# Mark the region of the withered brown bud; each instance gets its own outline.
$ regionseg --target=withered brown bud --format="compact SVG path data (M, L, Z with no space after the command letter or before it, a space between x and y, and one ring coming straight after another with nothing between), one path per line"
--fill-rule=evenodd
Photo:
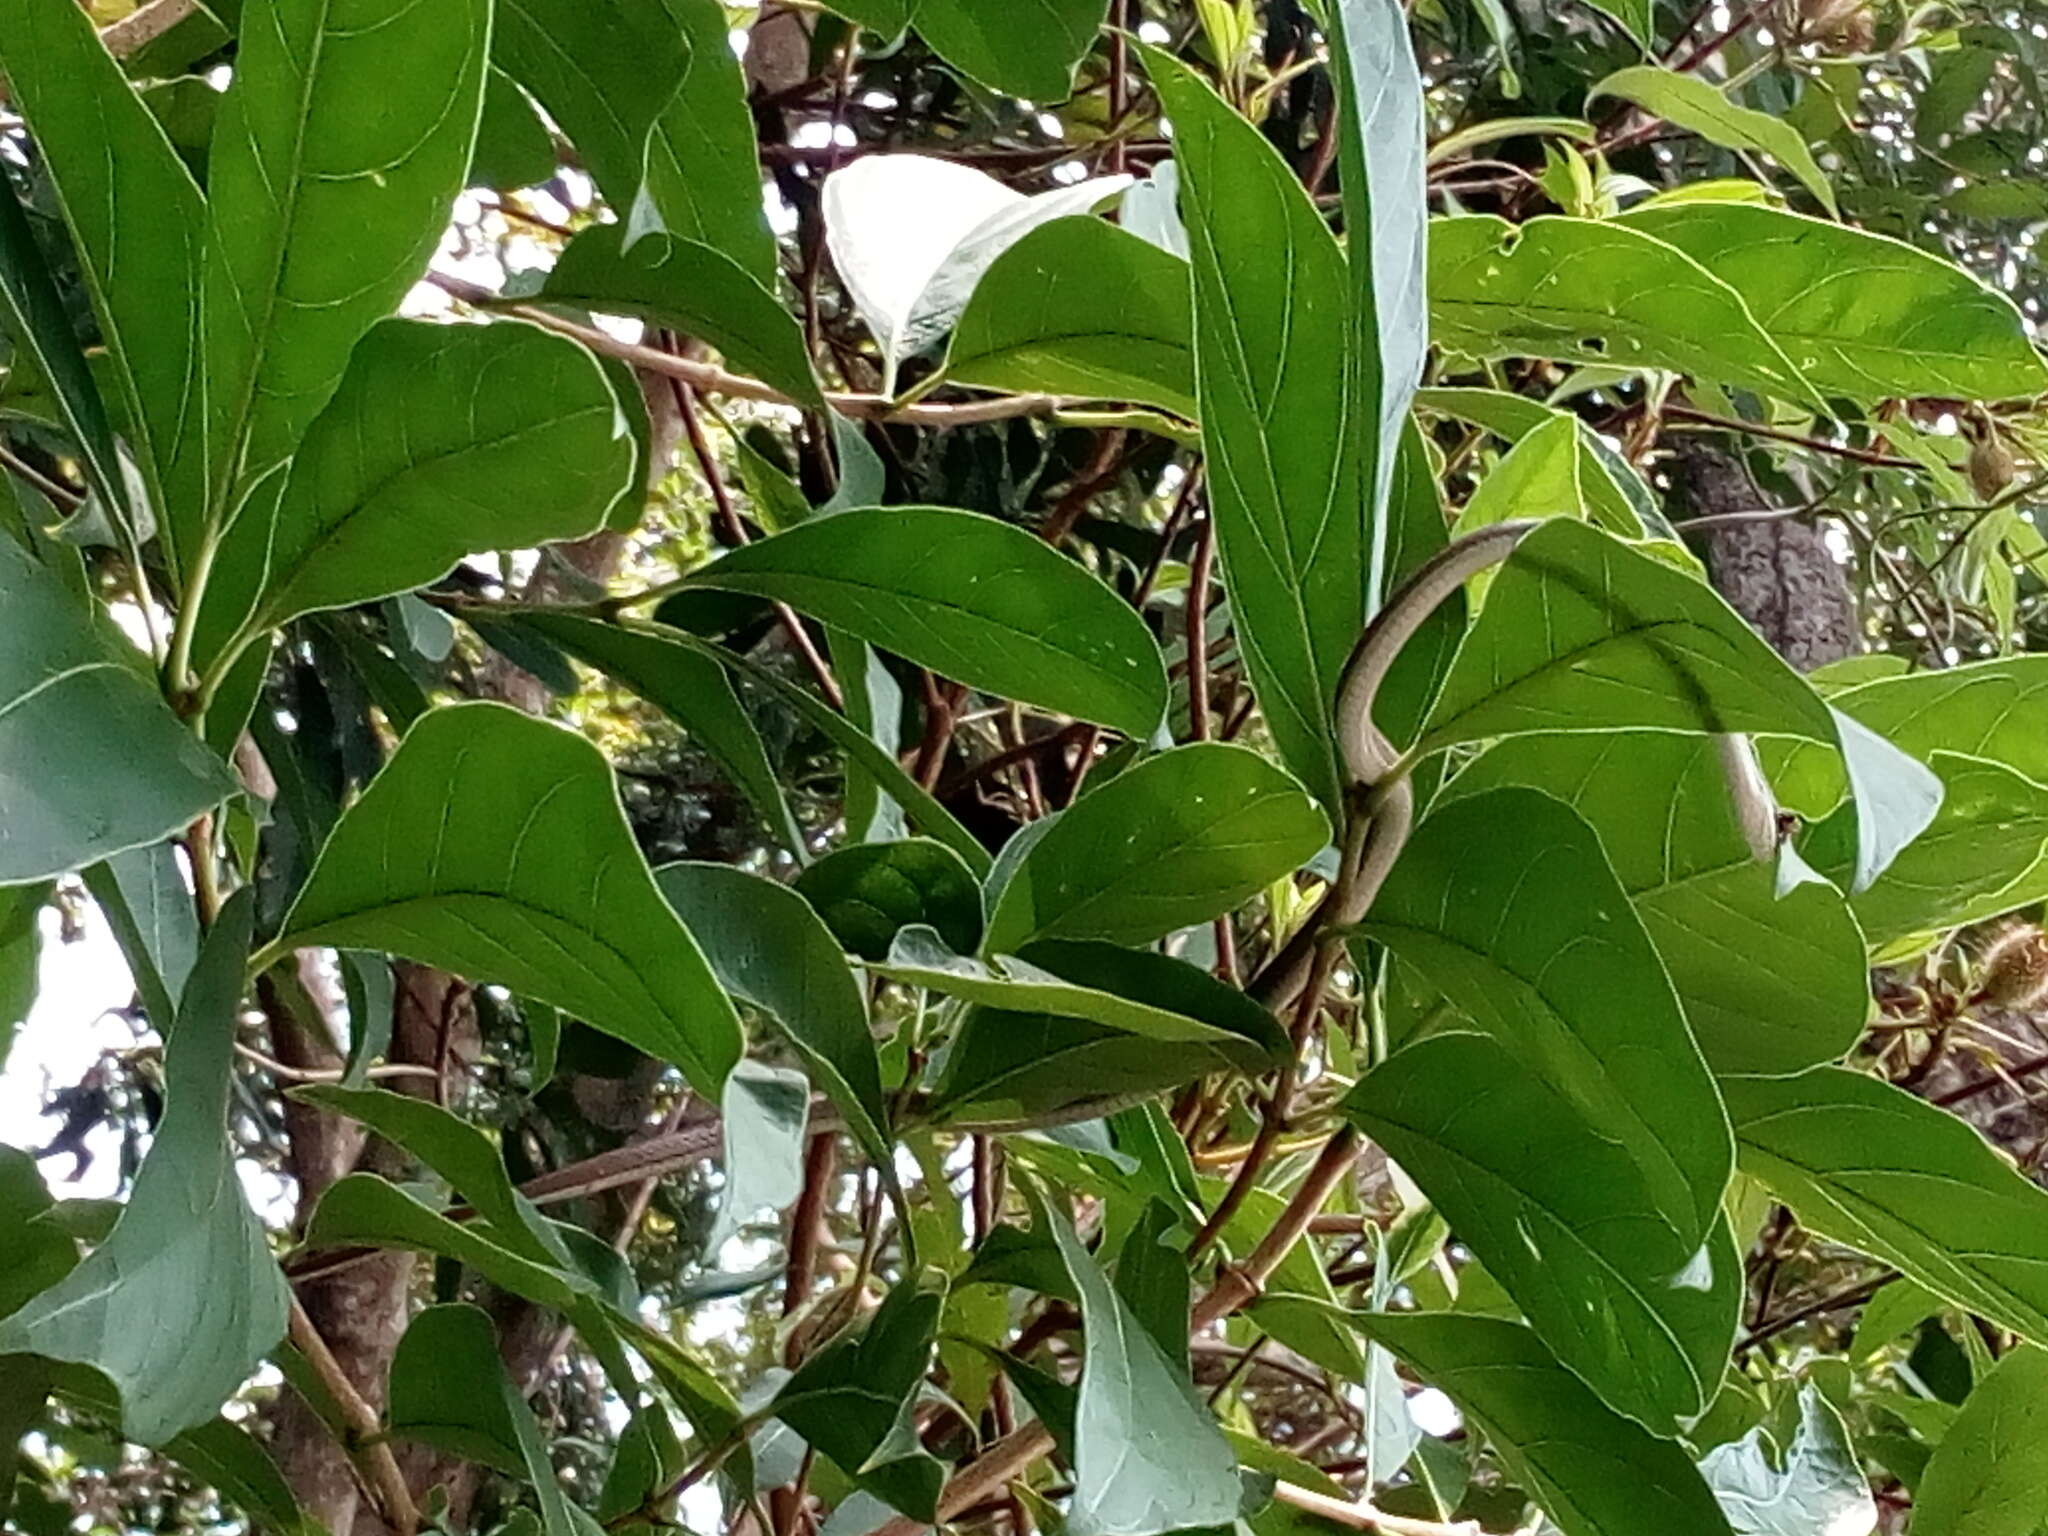
M2032 923L2014 923L1999 933L1985 950L1980 962L1977 998L1998 1007L2019 1010L2031 1009L2048 1000L2048 934Z

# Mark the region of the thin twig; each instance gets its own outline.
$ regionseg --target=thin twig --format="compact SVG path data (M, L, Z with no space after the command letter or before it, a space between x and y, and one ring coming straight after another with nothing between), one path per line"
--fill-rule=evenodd
M1913 469L1921 467L1913 460L1851 445L1836 443L1764 424L1724 417L1676 404L1666 404L1663 415L1669 420L1750 435L1788 443L1826 454L1877 467Z
M414 1536L421 1519L389 1445L380 1438L383 1432L382 1419L348 1377L294 1294L289 1297L288 1335L336 1403L352 1437L357 1439L386 1521L399 1536Z

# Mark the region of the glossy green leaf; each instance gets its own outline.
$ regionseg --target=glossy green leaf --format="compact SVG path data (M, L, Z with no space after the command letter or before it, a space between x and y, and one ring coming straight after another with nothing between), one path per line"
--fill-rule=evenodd
M1760 1425L1737 1442L1718 1446L1703 1459L1700 1468L1736 1536L1836 1536L1868 1536L1877 1526L1878 1510L1842 1416L1809 1380L1797 1389L1798 1424L1781 1457L1773 1458L1770 1433Z
M1628 368L1666 368L1804 403L1815 392L1734 289L1677 248L1621 224L1542 215L1516 227L1490 214L1437 219L1430 230L1428 283L1434 338L1449 351L1482 359L1513 355Z
M1014 953L1038 937L1097 938L1138 945L1232 910L1251 894L1298 869L1326 843L1329 829L1322 813L1294 779L1258 755L1231 745L1205 743L1179 747L1144 760L1082 798L1031 843L1002 887L990 917L984 948L993 953Z
M929 1365L943 1298L899 1282L857 1336L838 1339L808 1359L775 1395L774 1413L863 1488L902 1513L930 1524L946 1468L921 1447L913 1414L919 1386Z
M84 881L118 940L146 1014L164 1030L175 1017L175 1000L186 985L202 941L192 898L177 849L168 842L122 852L85 871Z
M691 575L693 584L772 598L958 681L1112 727L1140 739L1149 737L1165 711L1166 681L1158 649L1142 618L1107 585L1023 530L980 515L932 507L895 507L841 512L732 551Z
M579 537L597 529L635 470L632 438L610 380L594 355L573 341L519 322L474 327L391 319L374 326L355 348L333 397L306 429L270 518L255 504L236 522L217 559L216 577L244 592L258 628L272 628L304 613L353 605L432 584L468 554ZM226 619L224 598L209 606Z
M1189 70L1162 53L1147 52L1146 65L1174 126L1194 281L1196 376L1211 496L1237 638L1269 729L1284 759L1327 809L1338 807L1344 776L1337 759L1333 723L1339 676L1371 608L1375 549L1370 444L1379 439L1345 414L1352 373L1353 287L1343 254L1295 174L1262 135Z
M1510 1049L1485 1036L1453 1032L1408 1045L1363 1078L1342 1111L1403 1167L1507 1291L1547 1345L1611 1407L1666 1437L1703 1409L1717 1389L1737 1322L1743 1280L1739 1260L1716 1211L1703 1238L1674 1224L1659 1207L1667 1203L1623 1137L1536 1076Z
M1050 1233L1079 1296L1084 1328L1084 1352L1075 1426L1075 1486L1066 1526L1076 1536L1157 1536L1185 1529L1229 1524L1235 1517L1241 1492L1234 1457L1209 1411L1195 1395L1185 1371L1176 1367L1103 1275L1066 1217L1033 1189L1034 1227Z
M1406 1361L1419 1375L1448 1394L1483 1431L1509 1471L1527 1487L1565 1536L1728 1536L1729 1529L1704 1482L1678 1445L1652 1436L1604 1406L1550 1355L1531 1331L1511 1322L1439 1313L1427 1315L1354 1314L1358 1327Z
M51 1218L55 1204L45 1185L36 1160L30 1153L0 1144L0 1232L7 1233L7 1243L0 1250L0 1318L7 1318L24 1304L63 1279L77 1263L77 1243Z
M973 874L953 851L929 839L905 839L892 842L849 845L834 851L800 874L794 885L844 949L874 962L885 959L898 932L918 924L931 928L948 947L961 954L974 952L983 932L982 892Z
M209 1420L284 1333L287 1294L261 1224L246 1203L226 1132L233 1043L254 905L253 892L243 891L222 910L183 992L166 1050L166 1112L125 1207L108 1238L63 1279L0 1322L0 1354L22 1352L90 1366L108 1378L120 1394L122 1427L131 1439L154 1446Z
M1414 832L1362 928L1429 979L1457 1008L1616 1143L1639 1170L1655 1211L1687 1243L1680 1264L1709 1234L1733 1158L1725 1118L1662 963L1591 827L1560 802L1528 789L1499 787L1435 809Z
M740 702L723 668L702 650L677 641L671 632L649 626L605 623L570 613L535 611L517 614L517 620L662 710L719 762L788 849L800 854L807 846L754 722Z
M1837 732L1826 705L1717 594L1685 573L1584 524L1563 518L1550 520L1525 537L1489 589L1487 602L1461 649L1428 721L1421 750L1514 733L1638 728L1691 732L1763 732L1834 743Z
M1833 187L1796 127L1781 116L1737 105L1722 89L1703 76L1652 65L1626 67L1604 78L1588 92L1588 103L1604 97L1617 97L1725 149L1767 152L1832 215L1838 214Z
M1924 760L1939 750L2000 762L2035 782L2048 783L2048 736L2037 729L2038 712L2048 705L2048 656L2021 655L1933 670L1903 671L1854 682L1830 694L1830 703L1900 749ZM1818 750L1801 747L1780 774L1781 780L1798 788L1804 811L1823 814L1838 800L1844 787L1841 773Z
M732 995L772 1015L806 1062L819 1085L842 1111L854 1136L879 1164L888 1161L887 1115L874 1039L870 1032L862 991L831 932L796 889L727 865L691 862L665 865L655 873L662 894L701 945L719 981Z
M978 1002L951 1043L932 1100L933 1118L952 1124L1011 1125L1044 1121L1083 1103L1114 1103L1175 1087L1215 1071L1261 1072L1287 1055L1286 1037L1268 1011L1192 964L1166 956L1093 941L1045 941L1028 947L1023 956L988 965L921 955L908 935L884 973ZM915 956L921 963L901 968L894 962Z
M7 0L0 7L0 71L7 76L12 104L26 116L49 168L106 347L115 402L162 517L161 537L176 566L183 569L197 540L199 507L171 494L181 462L198 463L200 401L195 352L200 296L200 254L207 218L205 201L157 119L134 93L99 41L90 17L65 0Z
M742 1060L726 1080L720 1104L724 1181L722 1197L706 1246L710 1254L764 1210L782 1211L796 1200L803 1189L803 1166L810 1099L809 1085L803 1073Z
M202 303L209 474L214 515L232 520L250 489L295 451L305 430L335 391L357 341L392 310L424 270L467 173L481 107L490 15L488 0L470 0L429 10L404 0L247 0L232 82L223 100L209 160L209 206Z
M716 347L736 370L759 378L820 410L824 404L799 327L764 281L712 244L655 231L627 243L628 227L614 224L591 227L571 241L546 279L541 298L607 313L631 315L697 337Z
M336 826L277 938L258 959L265 965L292 948L317 944L382 950L500 983L556 1006L683 1069L699 1092L714 1096L744 1047L737 1016L695 942L662 898L633 840L603 754L579 736L501 705L476 702L430 711L409 731L392 759Z
M26 884L84 867L112 854L160 841L224 799L239 787L230 772L170 713L139 657L94 619L60 578L11 537L0 538L0 713L0 861L0 885Z
M1839 1058L1857 1042L1870 1007L1863 937L1841 893L1824 882L1806 881L1781 894L1772 864L1755 860L1737 823L1714 741L1666 733L1522 736L1498 743L1446 787L1445 796L1466 796L1504 785L1523 785L1562 800L1588 821L1662 960L1705 1058L1717 1072L1784 1074Z
M954 382L1022 393L1042 392L1153 405L1191 419L1196 417L1190 278L1187 263L1118 227L1094 217L1066 217L1037 228L1003 253L981 278L954 331L944 372Z
M1733 1078L1722 1081L1742 1168L1792 1208L1807 1228L1892 1264L1921 1285L1982 1316L2036 1339L2048 1338L2048 1195L2023 1177L1968 1124L1900 1089L1852 1071L1823 1067L1789 1078Z
M2011 1352L1972 1392L1921 1476L1914 1501L1913 1536L2035 1536L2048 1503L2048 1351L2024 1346Z
M1888 397L1934 395L1989 400L2033 396L2048 387L2048 373L2013 302L1957 265L1882 235L1766 207L1720 203L1645 210L1625 216L1622 222L1681 250L1740 292L1757 319L1817 388L1868 402Z

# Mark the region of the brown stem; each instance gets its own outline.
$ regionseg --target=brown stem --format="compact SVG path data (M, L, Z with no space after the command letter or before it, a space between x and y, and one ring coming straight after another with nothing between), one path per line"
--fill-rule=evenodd
M1915 461L1873 450L1835 443L1779 428L1720 416L1682 405L1666 403L1663 413L1667 419L1784 442L1825 454L1879 467L1912 469L1920 467Z
M419 1525L419 1514L389 1446L381 1440L382 1419L357 1390L294 1295L290 1299L288 1334L293 1345L299 1350L336 1403L353 1437L362 1441L361 1450L386 1521L399 1536L413 1536Z
M1207 607L1215 549L1215 523L1212 515L1203 520L1190 568L1185 607L1190 736L1193 741L1207 741L1211 735L1210 682L1208 671Z
M837 1164L836 1136L830 1132L812 1135L806 1151L801 1194L791 1212L783 1307L784 1317L792 1314L811 1296L830 1187Z

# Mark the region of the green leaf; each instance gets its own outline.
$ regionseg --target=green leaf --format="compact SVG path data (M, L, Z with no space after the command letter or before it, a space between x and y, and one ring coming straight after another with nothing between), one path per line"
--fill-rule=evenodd
M128 487L104 404L69 315L12 185L0 187L0 311L17 350L10 359L11 369L30 361L47 382L58 413L87 467L92 498L116 508L115 520L134 533L137 547L155 523L148 505L139 509L148 522L137 522L137 509L128 506Z
M38 991L38 971L41 948L39 917L52 888L46 883L0 889L0 1071L4 1068L15 1034L35 1004Z
M1904 1091L1853 1071L1823 1067L1789 1078L1725 1078L1722 1089L1735 1130L1741 1167L1794 1210L1807 1228L1892 1264L1916 1282L1977 1314L2036 1339L2048 1337L2048 1195L2022 1176L1968 1124Z
M634 447L622 408L598 359L576 342L519 322L479 326L391 320L378 323L356 347L333 397L304 431L271 519L253 503L227 536L215 570L252 609L256 626L270 629L305 613L349 606L432 584L469 554L580 537L598 528L634 470ZM228 598L209 605L225 621Z
M577 735L499 704L469 703L430 711L408 732L391 760L335 827L275 941L258 957L259 968L297 947L320 944L382 950L502 984L553 1005L682 1069L700 1093L714 1097L744 1048L738 1018L695 942L663 900L632 838L608 766L599 750Z
M1030 945L1023 956L986 965L919 952L914 936L907 933L883 973L971 999L981 1005L970 1012L949 1048L930 1106L934 1119L951 1124L1004 1125L1038 1122L1076 1105L1119 1101L1162 1091L1215 1071L1261 1072L1287 1056L1287 1039L1268 1011L1199 968L1168 956L1092 941L1056 940Z
M743 1059L727 1078L721 1100L721 1132L724 1179L722 1198L706 1243L706 1253L715 1255L719 1247L766 1208L780 1212L796 1200L803 1189L803 1165L810 1100L809 1086L804 1074Z
M305 1232L307 1249L361 1246L396 1248L458 1260L498 1286L514 1294L565 1313L577 1310L596 1295L595 1283L583 1275L523 1258L495 1239L495 1229L475 1223L459 1223L431 1209L403 1189L372 1173L351 1173L324 1191Z
M897 934L906 927L922 925L933 929L949 949L969 954L980 944L983 928L982 893L971 870L949 848L925 838L854 845L835 850L799 875L794 888L814 908L841 947L872 962L885 959Z
M595 1528L587 1516L569 1502L554 1471L547 1442L533 1412L504 1369L490 1317L476 1306L459 1303L429 1307L412 1320L394 1355L390 1376L390 1432L523 1477L534 1488L546 1536L581 1536Z
M626 0L508 0L498 9L493 40L493 61L528 88L568 136L619 221L624 240L663 230L680 241L708 242L759 284L773 284L776 271L774 246L765 223L752 124L737 59L730 50L725 14L712 0L668 0L642 5Z
M1213 1417L1194 1394L1185 1369L1178 1369L1104 1276L1066 1218L1034 1187L1028 1187L1035 1229L1050 1234L1082 1303L1084 1351L1075 1426L1075 1488L1066 1526L1073 1536L1160 1536L1166 1532L1231 1523L1241 1497L1235 1459Z
M1680 570L1579 522L1562 518L1549 520L1526 537L1494 582L1433 709L1419 748L1423 753L1460 742L1525 732L1629 729L1775 733L1834 743L1837 732L1826 705L1716 593Z
M1551 1357L1531 1331L1514 1323L1443 1313L1424 1315L1353 1314L1357 1327L1404 1359L1422 1377L1443 1391L1482 1429L1511 1475L1524 1484L1565 1536L1728 1536L1728 1528L1710 1492L1680 1447L1609 1411Z
M1666 968L1706 1060L1717 1071L1781 1075L1838 1058L1856 1044L1870 1007L1863 937L1843 895L1825 882L1805 881L1780 894L1772 865L1755 860L1735 819L1716 746L1710 739L1662 733L1520 736L1496 745L1446 786L1444 797L1463 797L1505 785L1527 786L1564 801L1591 825Z
M1605 13L1621 23L1633 39L1647 49L1656 42L1655 0L1593 0L1594 8Z
M1579 364L1665 368L1799 402L1812 401L1815 392L1734 289L1678 249L1619 223L1542 215L1516 227L1490 214L1433 220L1429 245L1429 292L1435 341L1451 352L1474 357L1532 356Z
M254 905L252 890L234 896L217 919L178 1005L178 1021L166 1044L166 1113L112 1234L63 1279L0 1322L0 1354L18 1351L89 1366L106 1376L120 1393L122 1426L130 1439L156 1446L210 1419L284 1333L287 1294L261 1225L244 1198L226 1131L233 1043Z
M930 929L915 926L899 934L886 961L869 963L873 972L993 1008L1091 1022L1151 1040L1209 1047L1251 1070L1261 1070L1283 1046L1270 1017L1254 1004L1247 1008L1202 984L1199 969L1169 957L1091 941L1047 940L1027 946L1023 954L982 961L951 953Z
M782 1387L774 1399L774 1413L863 1488L902 1513L931 1524L946 1468L920 1446L914 1415L919 1387L929 1366L943 1298L904 1281L893 1289L857 1337L841 1337L810 1357Z
M933 346L958 320L981 276L1001 253L1035 227L1069 215L1085 214L1128 184L1129 176L1100 177L1026 196L972 166L920 154L884 154L862 157L829 176L822 192L822 208L832 262L858 312L881 347L883 393L894 393L899 364ZM1015 46L1011 18L1005 18L1005 47Z
M1335 0L1329 32L1339 90L1339 175L1350 282L1346 432L1364 444L1360 472L1368 500L1361 514L1370 528L1364 572L1367 612L1377 609L1384 596L1389 532L1385 513L1399 446L1429 345L1426 288L1427 200L1423 87L1405 9L1395 0Z
M1816 388L1868 402L1894 396L1953 396L1981 401L2033 396L2048 388L2048 374L2012 301L1957 265L1887 237L1766 207L1722 203L1644 210L1625 216L1623 223L1678 248L1741 293L1753 313Z
M1922 1474L1914 1501L1913 1536L2035 1536L2048 1501L2048 1352L2026 1346L2012 1351L1972 1392Z
M325 1536L323 1527L303 1511L285 1477L264 1446L244 1427L223 1417L217 1417L170 1440L165 1449L171 1457L241 1510L258 1525L287 1536Z
M1723 148L1770 153L1832 216L1839 216L1833 188L1797 129L1782 117L1736 105L1724 91L1700 75L1680 72L1652 64L1620 69L1595 85L1586 95L1589 103L1601 97L1617 97Z
M1943 788L1940 808L1923 832L1895 856L1885 870L1850 900L1871 945L1979 921L2048 898L2048 788L1998 763L1937 750L1929 755ZM1854 813L1846 806L1813 831L1805 852L1823 873L1844 876L1850 857L1848 820Z
M654 231L628 241L628 226L615 224L587 228L568 244L544 284L541 299L608 313L632 315L702 339L717 348L735 369L762 379L813 409L825 407L800 328L764 281L712 244Z
M1664 967L1593 832L1574 812L1548 796L1520 788L1499 788L1451 802L1432 812L1414 833L1361 929L1425 975L1463 1013L1616 1142L1640 1171L1654 1210L1686 1243L1681 1265L1712 1229L1732 1159L1725 1119Z
M422 272L441 237L470 161L481 106L490 16L488 0L467 0L430 10L405 0L247 0L232 82L223 100L209 160L209 203L202 308L212 515L232 521L252 487L295 451L305 430L333 394L359 338L393 309Z
M1779 1465L1774 1465L1770 1433L1759 1425L1739 1441L1717 1447L1702 1461L1700 1469L1737 1536L1804 1536L1841 1531L1846 1536L1867 1536L1877 1528L1878 1510L1847 1429L1839 1413L1810 1380L1798 1388L1799 1423Z
M1104 7L1100 0L1038 0L1022 14L999 0L919 0L914 9L917 30L939 56L973 80L989 88L1046 105L1064 101L1072 92L1074 71L1103 25ZM882 8L868 0L859 8L876 12Z
M487 73L477 137L468 176L469 183L504 192L535 185L550 179L557 167L554 140L517 83L504 71L494 66Z
M1108 586L1027 532L985 516L933 507L894 507L841 512L729 552L689 577L692 584L772 598L962 683L1148 738L1164 714L1167 682L1157 646L1142 618Z
M2048 656L2022 655L1934 670L1899 672L1856 682L1830 695L1832 705L1902 750L1925 761L1936 749L2001 763L2035 782L2048 783L2048 736L2037 729L2038 711L2048 703ZM1841 773L1817 749L1801 747L1777 776L1781 782L1795 783L1808 811L1821 815L1839 799L1844 785Z
M391 1361L386 1421L390 1435L433 1447L518 1477L524 1470L517 1430L504 1396L484 1385L503 1371L489 1315L469 1304L447 1304L428 1307L412 1319Z
M313 1084L293 1091L293 1097L360 1122L426 1165L477 1211L479 1231L527 1262L569 1269L570 1256L557 1232L513 1185L497 1147L483 1131L432 1102L382 1090Z
M1211 495L1237 638L1269 729L1284 759L1328 810L1337 810L1345 777L1336 756L1334 712L1340 673L1372 607L1376 535L1368 445L1379 438L1345 416L1355 368L1353 287L1342 253L1296 176L1262 135L1189 70L1161 52L1147 51L1145 63L1174 126L1193 268L1198 393Z
M1610 1406L1664 1437L1705 1407L1717 1389L1736 1325L1742 1288L1741 1265L1716 1211L1704 1238L1672 1222L1661 1207L1669 1204L1609 1115L1589 1112L1530 1072L1526 1061L1486 1036L1453 1032L1408 1045L1365 1076L1343 1103L1343 1112L1399 1162L1503 1286L1549 1347Z
M176 569L184 568L197 541L199 508L171 493L176 465L195 461L200 448L196 339L198 328L201 250L208 214L201 193L158 122L129 85L95 34L92 19L67 0L5 0L0 5L0 72L7 76L13 105L26 116L49 168L105 345L116 405L161 516L160 535Z
M147 1015L162 1031L175 1019L175 1000L185 987L200 950L201 934L177 850L167 842L122 852L85 871L84 881L118 940Z
M988 852L951 812L905 772L900 763L855 723L806 690L786 680L774 669L754 662L736 652L697 640L679 631L663 631L679 645L694 648L776 698L845 753L851 770L864 773L901 807L911 824L955 853L978 875L984 875L992 864Z
M6 1318L27 1302L65 1278L77 1262L77 1244L53 1218L55 1204L44 1183L33 1155L0 1143L0 1231L8 1239L0 1251L0 1318Z
M718 761L787 848L801 856L809 845L789 806L755 724L739 700L724 669L703 650L678 641L670 631L627 624L610 624L563 612L532 611L514 614L514 621L533 630L662 710Z
M1194 420L1197 414L1192 343L1193 320L1187 263L1122 229L1094 217L1064 217L1032 231L1002 254L981 278L955 329L944 371L953 382L1022 393L1039 392L1149 404Z
M62 580L11 537L0 538L0 713L0 804L9 808L0 822L0 885L31 883L89 865L115 853L153 843L183 828L239 788L231 773L168 710L140 658L93 619Z
M862 991L831 933L799 893L773 881L727 865L690 862L665 865L655 875L664 898L699 941L721 985L734 996L774 1016L823 1089L845 1116L851 1132L878 1165L889 1161L888 1116L874 1041L869 1029Z
M1299 784L1261 756L1228 744L1202 743L1179 747L1144 760L1080 799L1029 845L996 899L984 947L990 953L1014 953L1038 937L1097 938L1138 945L1233 910L1249 896L1299 868L1327 843L1327 821Z

